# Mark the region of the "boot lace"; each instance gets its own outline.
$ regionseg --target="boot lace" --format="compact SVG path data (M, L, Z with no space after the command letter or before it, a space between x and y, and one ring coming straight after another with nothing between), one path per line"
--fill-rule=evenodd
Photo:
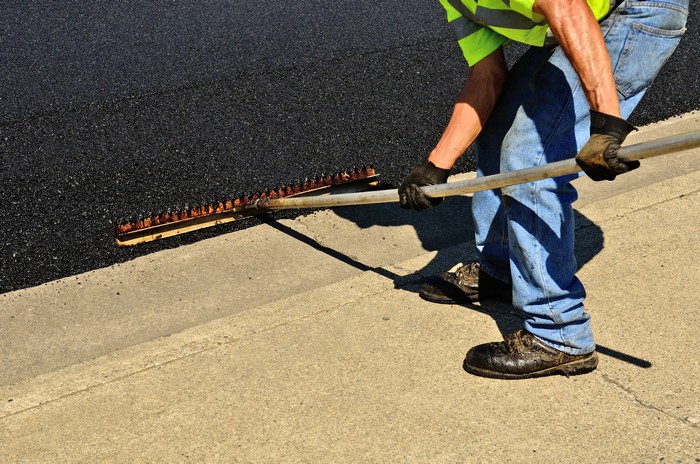
M523 348L529 347L533 345L533 340L530 334L524 330L521 329L505 337L504 338L504 347L506 352L510 353L519 351Z
M459 280L468 282L473 281L478 278L479 266L478 262L473 261L462 266L455 271L455 275Z

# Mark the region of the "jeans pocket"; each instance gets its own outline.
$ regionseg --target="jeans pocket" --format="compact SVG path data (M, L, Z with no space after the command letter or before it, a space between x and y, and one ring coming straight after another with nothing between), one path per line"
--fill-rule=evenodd
M648 88L656 77L662 66L670 57L678 45L682 36L685 32L686 28L674 29L663 29L644 24L640 22L631 22L629 30L619 60L615 68L614 73L618 91L627 99ZM680 26L685 24L686 16L679 12L667 9L660 9L659 14L678 15L675 22Z

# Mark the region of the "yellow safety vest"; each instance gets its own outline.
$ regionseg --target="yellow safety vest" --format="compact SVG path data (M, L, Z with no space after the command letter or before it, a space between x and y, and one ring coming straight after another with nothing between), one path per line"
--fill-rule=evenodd
M544 46L547 39L549 28L543 16L533 12L534 0L440 0L447 13L447 20L457 36L458 42L469 65L472 66L510 40L536 46ZM598 21L610 12L611 4L610 0L586 0Z

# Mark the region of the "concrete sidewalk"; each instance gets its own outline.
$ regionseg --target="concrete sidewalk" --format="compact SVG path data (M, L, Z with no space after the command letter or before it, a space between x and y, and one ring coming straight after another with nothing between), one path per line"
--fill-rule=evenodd
M452 198L430 212L415 214L387 204L317 212L293 221L275 221L91 273L0 296L0 462L679 462L700 462L700 362L697 358L700 299L694 290L700 280L700 150L645 160L641 169L608 184L578 180L577 256L602 363L592 374L570 378L554 377L524 381L497 381L470 376L460 368L467 349L475 344L497 340L520 324L504 304L475 309L428 304L415 294L422 276L442 270L470 257L472 232L467 197ZM630 138L630 143L699 129L700 113L644 128Z

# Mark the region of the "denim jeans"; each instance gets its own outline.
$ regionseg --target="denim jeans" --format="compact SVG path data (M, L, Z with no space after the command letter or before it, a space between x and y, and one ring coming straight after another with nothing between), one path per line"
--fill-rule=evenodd
M576 276L577 265L574 255L574 216L572 204L577 198L577 192L570 183L576 175L539 181L475 194L472 203L477 248L482 269L489 274L513 285L513 305L523 313L525 329L553 348L572 354L586 354L596 349L584 304L585 293L583 285ZM511 70L509 78L496 106L475 144L478 164L477 175L482 176L526 168L574 157L589 138L589 106L576 73L559 47L542 48L532 47ZM689 0L663 0L659 1L624 1L600 24L612 62L623 118L628 117L675 48L685 30Z

